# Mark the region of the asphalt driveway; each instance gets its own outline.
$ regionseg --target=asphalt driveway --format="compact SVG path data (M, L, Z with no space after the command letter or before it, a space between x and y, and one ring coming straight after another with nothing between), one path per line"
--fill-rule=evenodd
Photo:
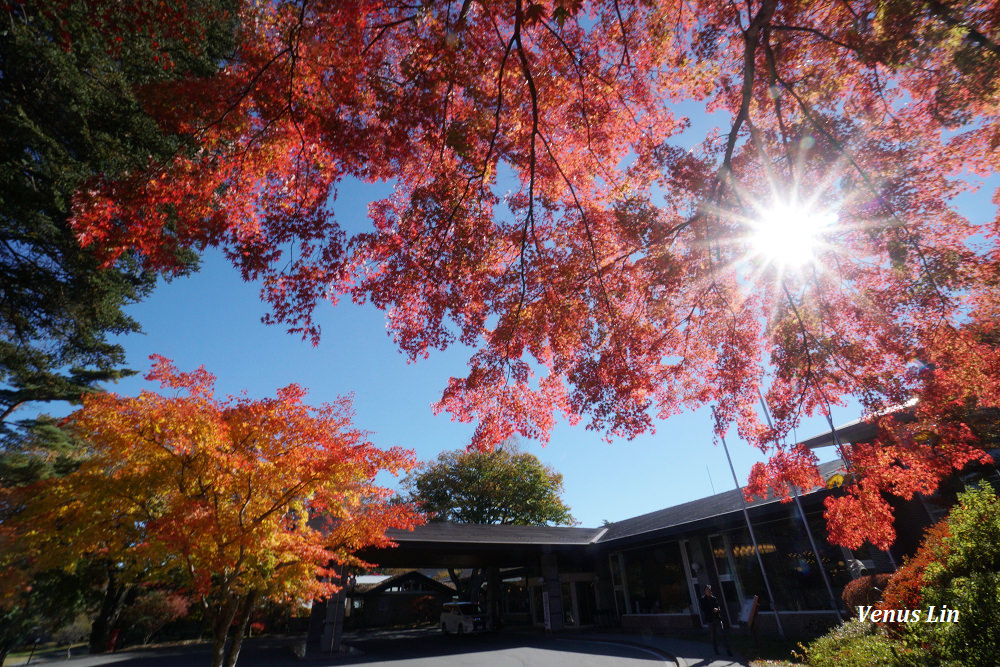
M519 667L649 667L675 664L664 652L606 639L591 641L575 636L547 637L533 634L503 633L466 636L443 636L439 629L423 628L413 630L348 633L344 642L352 651L341 656L309 655L303 659L295 657L291 650L292 640L285 638L255 638L245 642L237 667L312 667L328 665L357 665L395 667L474 667L478 666ZM206 643L193 645L129 650L107 655L77 655L67 659L64 651L51 651L35 656L31 664L59 664L66 667L97 667L105 664L120 667L203 667L210 663L210 648ZM7 665L22 665L24 660L10 660Z

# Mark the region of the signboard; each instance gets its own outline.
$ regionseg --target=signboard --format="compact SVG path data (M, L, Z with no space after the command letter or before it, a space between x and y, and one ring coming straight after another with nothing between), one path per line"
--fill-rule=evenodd
M544 624L545 630L548 631L552 630L551 621L550 608L549 595L549 591L542 591L542 601Z
M753 598L744 601L739 614L738 623L752 628L756 616L758 604L758 596L754 596Z

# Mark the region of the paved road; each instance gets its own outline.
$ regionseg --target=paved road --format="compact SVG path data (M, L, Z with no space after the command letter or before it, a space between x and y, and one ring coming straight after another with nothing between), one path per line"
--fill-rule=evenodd
M674 665L662 652L618 642L594 641L573 637L548 638L534 635L491 634L461 637L441 635L439 631L418 630L399 633L382 632L348 637L350 644L364 651L364 655L345 660L346 664L389 667L476 667L485 665L500 667L655 667L666 664Z
M459 637L442 635L437 629L419 629L395 632L385 631L346 636L345 640L356 652L336 658L314 654L299 660L292 655L288 641L264 638L247 641L242 651L237 667L312 667L350 665L373 667L653 667L675 664L662 651L606 640L591 641L574 637L551 638L527 634L493 634ZM64 653L47 653L34 659L31 664L60 665L66 667L96 667L107 665L118 667L205 667L211 662L208 645L189 646L129 651L101 656L79 655L67 660ZM21 663L13 660L11 666Z

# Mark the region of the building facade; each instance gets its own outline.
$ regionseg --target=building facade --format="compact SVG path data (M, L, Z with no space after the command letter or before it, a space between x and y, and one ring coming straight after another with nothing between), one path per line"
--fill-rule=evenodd
M500 625L532 625L555 630L594 627L657 628L689 628L702 626L698 600L708 584L723 603L723 615L735 626L757 598L757 624L764 632L777 630L779 621L786 631L805 631L835 622L845 613L840 597L845 583L864 572L892 571L892 556L869 549L853 552L830 544L826 538L823 500L833 492L845 473L838 461L820 467L830 486L811 489L790 503L768 497L744 505L741 491L733 490L596 528L494 526L430 523L410 531L391 532L398 547L363 554L363 558L394 567L485 567L491 575L480 599ZM756 539L756 551L746 521L748 516Z

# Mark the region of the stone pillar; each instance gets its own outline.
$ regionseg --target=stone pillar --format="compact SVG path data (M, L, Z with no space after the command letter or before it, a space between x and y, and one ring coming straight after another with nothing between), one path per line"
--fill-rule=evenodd
M321 652L339 654L341 647L341 641L343 632L344 614L346 595L347 576L346 572L339 577L340 591L326 602L326 610L320 647Z
M499 629L501 616L501 583L499 567L490 565L487 569L487 628L494 630Z
M564 627L564 602L561 596L561 583L559 577L558 563L555 554L542 554L541 561L541 569L544 582L542 590L548 592L551 627L552 631L561 631Z
M327 609L328 600L324 599L322 600L314 600L311 609L307 638L307 646L312 650L320 646Z

